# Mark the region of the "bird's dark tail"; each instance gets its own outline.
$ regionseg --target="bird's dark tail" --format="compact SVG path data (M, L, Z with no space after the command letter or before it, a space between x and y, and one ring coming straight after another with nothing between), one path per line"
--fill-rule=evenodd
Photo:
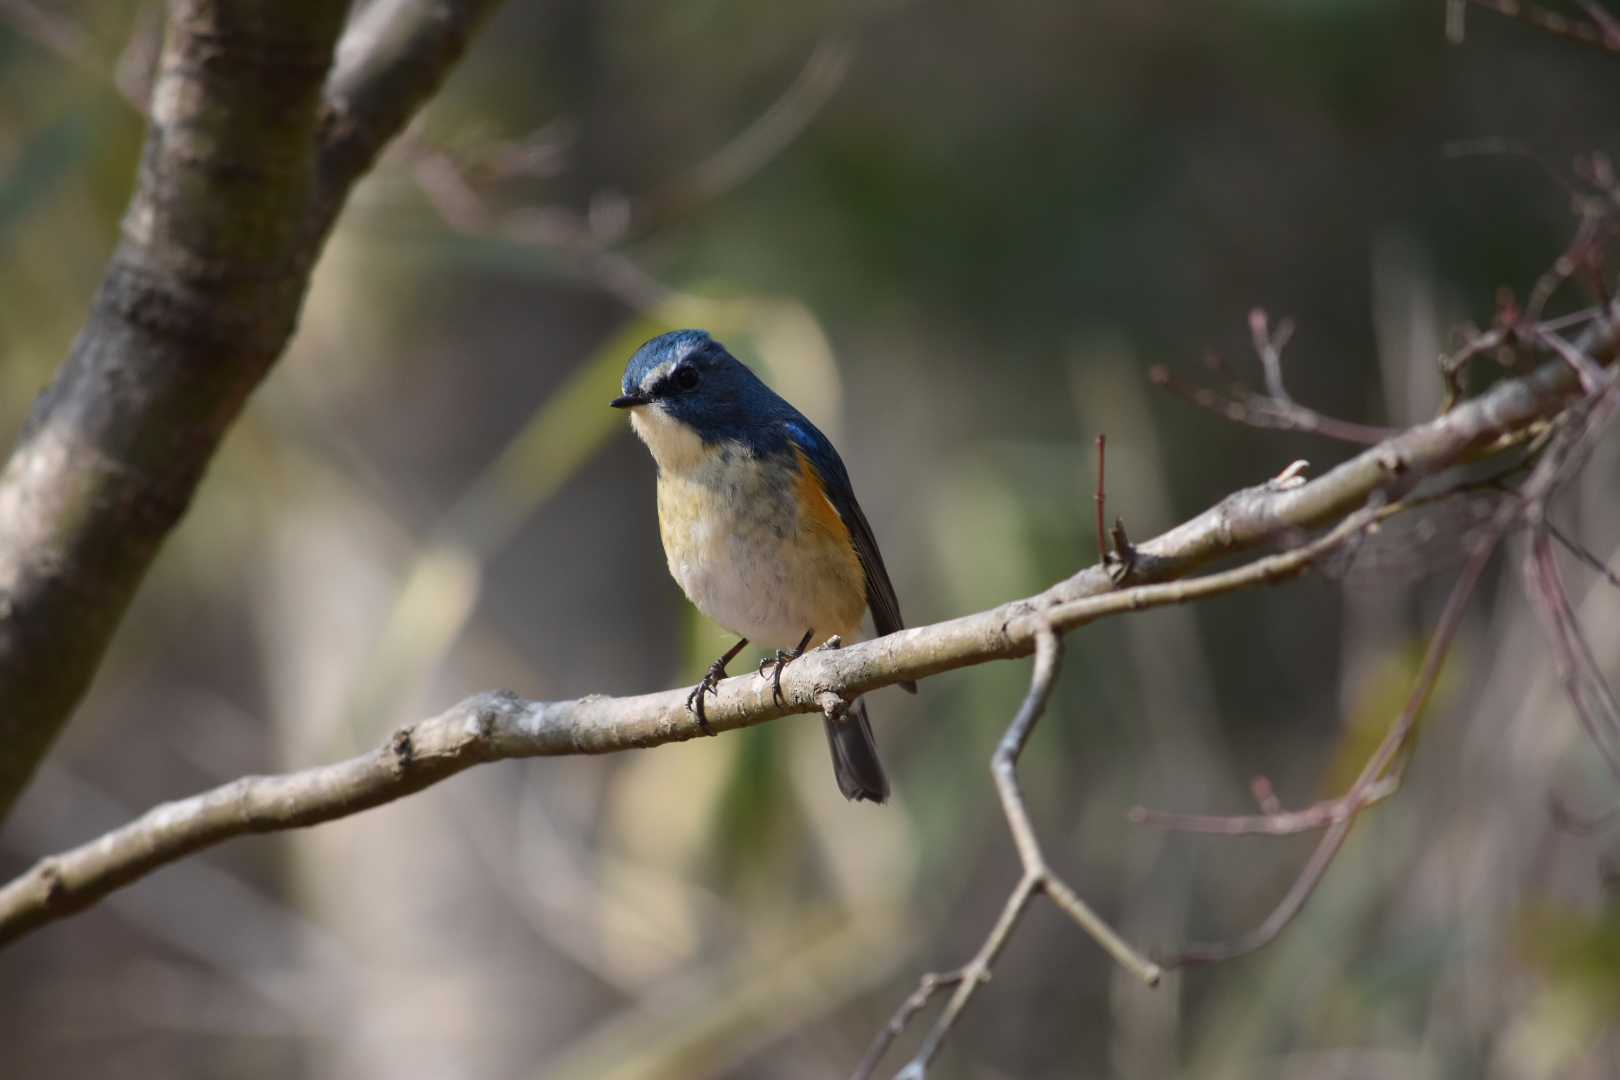
M826 719L826 727L836 781L843 795L851 801L866 800L882 803L887 800L890 789L871 730L864 702L857 700L842 716Z

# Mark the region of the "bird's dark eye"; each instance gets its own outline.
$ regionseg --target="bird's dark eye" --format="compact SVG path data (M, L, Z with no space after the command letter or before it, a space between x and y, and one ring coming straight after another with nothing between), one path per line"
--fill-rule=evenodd
M679 368L673 373L672 382L675 388L680 391L690 391L696 388L700 380L699 372L693 367L687 365Z

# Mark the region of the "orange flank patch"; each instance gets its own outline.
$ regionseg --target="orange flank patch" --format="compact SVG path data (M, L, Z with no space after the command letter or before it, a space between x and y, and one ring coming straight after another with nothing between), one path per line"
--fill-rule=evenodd
M821 476L813 463L803 451L793 447L799 468L796 492L803 528L810 536L822 541L835 561L844 563L850 579L860 583L864 593L865 573L855 550L850 530L828 497Z
M848 528L828 497L818 470L804 452L794 447L799 469L796 495L806 528L836 542L854 556L853 541Z

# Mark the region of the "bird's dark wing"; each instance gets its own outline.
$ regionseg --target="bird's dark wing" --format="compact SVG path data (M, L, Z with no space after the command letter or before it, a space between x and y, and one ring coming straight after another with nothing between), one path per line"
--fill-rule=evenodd
M828 439L808 421L797 417L784 424L788 438L802 452L816 470L829 500L848 529L865 576L867 602L878 636L905 628L897 597L870 525L856 498L844 464ZM909 692L916 692L915 682L901 683Z

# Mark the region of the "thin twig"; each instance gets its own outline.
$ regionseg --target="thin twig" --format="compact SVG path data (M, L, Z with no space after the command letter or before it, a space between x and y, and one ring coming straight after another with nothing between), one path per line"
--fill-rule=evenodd
M1233 421L1264 429L1301 431L1359 445L1377 444L1391 437L1394 430L1331 417L1299 404L1288 394L1282 375L1282 351L1293 335L1292 320L1284 319L1272 330L1265 310L1257 308L1250 312L1249 323L1253 346L1262 366L1267 394L1258 394L1238 383L1229 386L1224 396L1209 388L1189 386L1177 378L1162 364L1150 369L1150 380L1189 401Z
M1605 758L1611 772L1620 777L1620 705L1603 675L1569 602L1547 530L1540 528L1534 530L1524 566L1526 589L1546 627L1553 653L1555 669L1575 712L1589 738Z
M1407 741L1432 692L1471 597L1508 523L1502 514L1488 535L1477 541L1476 549L1452 590L1430 642L1408 701L1343 799L1358 809L1333 820L1285 896L1262 923L1245 935L1229 942L1195 945L1164 961L1167 968L1222 961L1250 953L1270 943L1298 914L1322 880L1349 833L1359 810L1373 802L1368 793L1380 782ZM1398 774L1390 774L1393 783L1398 784Z
M1137 806L1127 811L1127 819L1133 823L1169 830L1227 835L1289 835L1324 828L1350 817L1395 793L1399 786L1400 775L1391 773L1360 791L1351 791L1335 799L1321 801L1301 810L1287 811L1276 805L1273 796L1263 804L1262 815L1225 816L1173 813Z
M1573 0L1601 31L1605 46L1620 53L1620 21L1595 0Z
M692 173L647 196L634 199L612 192L599 193L585 214L565 206L524 206L508 209L495 206L473 177L481 171L498 181L511 173L510 169L487 170L413 133L405 139L416 182L447 226L460 233L565 255L569 267L638 311L652 311L684 296L649 272L623 249L627 241L644 237L700 203L718 198L747 180L798 137L830 99L846 75L854 49L843 39L826 39L817 46L794 81L776 102ZM507 146L481 151L480 160L528 160Z
M775 102L694 170L650 194L630 201L625 216L624 239L640 238L675 219L698 205L709 203L742 185L795 142L833 97L847 76L854 54L853 44L847 39L832 36L818 43L794 80Z
M1269 779L1262 775L1254 777L1250 785L1250 792L1263 814L1278 814L1283 812L1283 807Z
M1095 443L1097 452L1097 487L1094 495L1096 534L1099 557L1099 565L1108 565L1109 559L1105 522L1106 495L1105 490L1105 458L1106 434L1100 432L1096 437Z
M1611 586L1620 587L1620 576L1585 546L1570 537L1549 520L1543 524L1550 535L1577 559L1599 574Z
M1576 464L1585 458L1602 429L1620 407L1620 398L1611 380L1597 396L1577 403L1564 415L1561 429L1541 456L1521 491L1522 498L1501 505L1488 528L1472 540L1473 550L1443 609L1406 705L1343 798L1360 809L1369 804L1368 792L1375 784L1393 775L1388 771L1407 742L1436 683L1445 658L1459 628L1469 600L1497 546L1512 525L1528 516L1534 521L1544 519L1546 502ZM1166 961L1166 968L1225 960L1249 953L1271 942L1298 914L1321 881L1344 842L1360 810L1333 819L1286 895L1258 927L1232 942L1195 946Z
M1049 867L1034 830L1017 781L1016 764L1050 698L1061 658L1061 640L1051 624L1042 624L1036 630L1035 661L1028 692L992 757L991 770L1024 871L979 950L952 978L957 986L913 1057L896 1076L905 1080L920 1080L978 988L989 979L991 970L1034 896L1043 893L1124 967L1151 987L1160 980L1160 968L1136 952ZM926 1002L940 977L927 976L876 1040L854 1075L859 1080L870 1077L899 1030Z
M1454 22L1461 23L1460 13L1463 2L1524 22L1555 37L1612 53L1620 53L1620 38L1616 38L1613 29L1614 21L1612 16L1590 22L1575 19L1537 4L1528 4L1515 0L1457 0ZM1590 14L1597 5L1587 0L1576 0ZM1460 35L1453 34L1454 41Z
M1486 332L1469 334L1467 341L1456 352L1440 357L1438 363L1439 372L1445 392L1439 411L1443 414L1464 398L1463 374L1472 362L1480 356L1500 350L1506 345L1510 332L1509 328L1498 327Z
M1545 345L1558 357L1568 363L1577 374L1584 392L1589 395L1597 395L1609 380L1609 376L1590 358L1555 333L1547 330L1539 330L1534 335L1536 340Z
M926 1007L936 993L947 987L960 983L966 975L965 969L960 968L952 972L923 974L915 990L902 1002L888 1022L880 1031L852 1075L853 1080L869 1080L894 1041L904 1030L914 1015Z
M1257 355L1261 361L1268 393L1280 406L1295 407L1295 403L1287 392L1282 378L1281 354L1295 332L1292 319L1286 318L1279 321L1274 330L1269 328L1267 314L1262 308L1251 309L1249 320L1252 341Z

